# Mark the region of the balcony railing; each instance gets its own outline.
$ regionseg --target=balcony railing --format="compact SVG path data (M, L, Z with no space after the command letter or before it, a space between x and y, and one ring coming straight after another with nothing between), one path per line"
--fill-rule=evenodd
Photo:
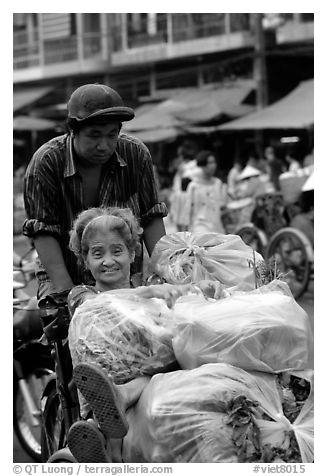
M173 14L172 18L173 24L173 42L177 42L225 34L226 30L225 19L225 14Z
M38 29L33 30L28 32L14 32L13 51L13 65L14 69L24 69L36 66L39 64L40 60L39 48L39 44Z
M250 23L250 14L246 13L232 13L228 15L230 16L230 30L231 32L244 31L249 31L251 26Z
M159 18L157 15L156 21L145 18L139 19L137 22L130 17L127 23L127 48L135 48L144 46L148 46L160 43L165 43L168 41L167 28L167 14L161 14Z
M71 61L78 59L78 47L76 35L64 38L58 38L54 40L48 40L44 42L44 64L47 65L60 63L64 62Z
M91 58L101 54L102 49L101 46L101 37L99 33L85 33L83 36L83 57L86 58Z
M172 43L203 38L227 34L226 14L222 13L178 13L172 15ZM127 48L136 48L142 46L147 46L160 43L168 43L167 14L161 14L157 17L155 33L149 33L149 19L138 19L137 23L133 23L133 19L129 20L127 27ZM250 14L244 13L238 14L229 14L230 18L230 32L247 31L250 29ZM114 45L114 51L119 51L119 47L122 47L122 43L119 39L122 32L115 28L114 33L115 38Z
M115 52L120 52L129 49L159 44L176 43L244 31L250 31L250 13L173 13L171 17L171 33L169 29L168 14L158 14L153 18L143 16L136 19L129 15L125 31L121 22L122 17L118 17L119 23L111 26L108 39L110 44L109 49ZM33 30L14 32L13 42L14 46L13 57L14 69L24 69L40 65L53 65L84 58L90 58L100 56L102 52L102 31L85 33L80 38L75 35L55 39L45 40L41 46L38 29L34 28ZM284 22L301 23L313 21L313 14L285 14L280 14Z

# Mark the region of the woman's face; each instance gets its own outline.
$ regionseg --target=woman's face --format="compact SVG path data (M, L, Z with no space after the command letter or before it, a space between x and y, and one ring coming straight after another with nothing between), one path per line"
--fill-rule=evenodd
M205 168L204 166L204 171L206 175L210 176L214 176L217 166L216 160L214 156L210 156L207 158L207 162Z
M128 249L122 237L117 232L113 231L108 233L100 230L94 233L90 238L88 243L89 247L86 259L86 264L96 281L96 288L101 291L116 289L125 288L130 286L130 266L132 258Z

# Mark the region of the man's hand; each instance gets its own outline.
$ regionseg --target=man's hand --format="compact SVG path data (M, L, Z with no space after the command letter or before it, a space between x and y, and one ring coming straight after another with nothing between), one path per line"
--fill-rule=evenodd
M151 255L156 244L160 239L160 238L166 234L165 229L164 223L162 218L156 217L144 228L144 242L149 255Z

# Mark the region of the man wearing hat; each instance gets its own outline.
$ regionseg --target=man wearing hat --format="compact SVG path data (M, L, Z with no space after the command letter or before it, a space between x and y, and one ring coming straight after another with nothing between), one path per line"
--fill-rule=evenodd
M23 226L23 233L33 239L39 257L36 273L39 285L38 299L50 293L63 291L77 284L91 282L91 276L78 266L74 254L68 249L69 233L75 218L82 210L92 207L107 206L129 207L139 219L144 231L144 242L150 255L156 242L165 234L163 219L167 214L166 204L158 202L158 194L155 183L151 156L146 146L138 139L121 133L121 122L133 119L134 111L124 105L121 96L113 89L103 84L87 84L76 89L72 94L68 103L68 133L52 139L40 147L34 154L28 166L25 177L24 196L27 219ZM140 257L133 272L141 271L142 257Z

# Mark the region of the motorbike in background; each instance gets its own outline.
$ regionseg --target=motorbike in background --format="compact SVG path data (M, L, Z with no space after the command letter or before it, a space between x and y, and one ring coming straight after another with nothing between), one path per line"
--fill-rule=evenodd
M37 306L36 297L31 297L24 291L29 282L34 276L34 267L32 261L22 260L13 268L13 424L15 433L23 449L37 462L41 462L41 439L42 417L41 399L48 380L54 372L54 363L48 346L43 345L39 340L43 333L40 318L40 312Z

